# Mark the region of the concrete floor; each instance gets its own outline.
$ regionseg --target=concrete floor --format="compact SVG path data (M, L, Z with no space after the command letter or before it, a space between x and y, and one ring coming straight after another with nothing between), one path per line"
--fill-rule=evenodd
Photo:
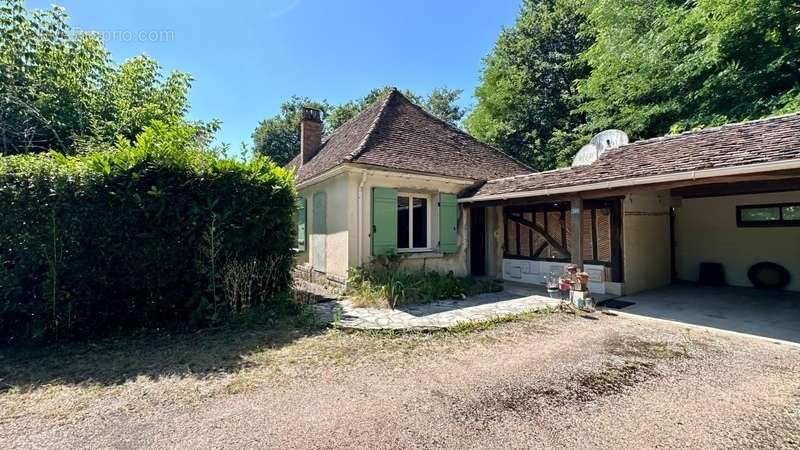
M800 292L768 292L750 288L728 287L712 287L687 284L676 284L663 288L619 298L619 299L636 303L619 311L621 313L671 321L760 337L800 345Z

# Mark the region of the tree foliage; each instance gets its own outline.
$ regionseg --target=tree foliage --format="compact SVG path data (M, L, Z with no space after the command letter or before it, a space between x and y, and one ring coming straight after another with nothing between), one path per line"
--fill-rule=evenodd
M281 105L281 111L275 116L261 121L252 134L255 152L269 156L279 164L285 165L299 152L299 143L298 126L303 106L310 106L321 110L325 119L325 133L329 134L355 116L365 108L380 98L392 88L387 86L373 89L364 97L333 106L326 101L315 101L305 97L293 96ZM466 111L456 104L462 92L460 89L452 90L442 87L433 90L427 98L408 90L402 92L405 96L437 117L456 126Z
M593 132L604 128L618 127L638 138L763 117L777 112L798 110L800 101L800 3L782 0L699 0L688 2L669 0L604 0L595 2L589 10L589 21L596 35L596 41L585 54L585 59L592 67L591 75L580 85L588 100L579 108L590 118L586 129Z
M279 113L275 116L261 121L252 134L254 153L268 156L281 166L285 165L299 152L299 130L298 126L300 121L303 107L313 107L321 110L324 118L329 114L332 108L326 101L318 102L305 97L293 96L282 104Z
M146 56L139 56L118 65L112 63L100 37L96 35L76 33L70 28L65 11L58 6L46 11L25 9L23 0L0 0L0 121L0 151L5 154L45 151L51 149L73 154L81 144L108 145L119 136L131 140L149 124L156 120L172 124L183 122L188 105L188 93L192 79L183 72L174 72L163 78L158 63ZM215 124L211 124L205 131L213 131Z
M800 110L800 6L796 1L780 0L525 0L514 27L502 32L492 53L485 60L481 85L476 89L477 105L465 122L472 135L498 146L542 170L569 163L573 153L595 133L608 128L619 128L638 139Z
M580 59L580 53L586 50L591 42L591 34L584 31L585 17L582 0L525 0L514 26L502 31L491 54L485 58L481 84L474 93L479 102L465 121L467 130L476 137L495 146L541 170L549 169L555 166L558 154L576 127L584 121L583 114L575 110L578 103L576 81L587 76L589 72L588 65Z
M139 134L134 144L122 139L113 150L68 156L55 152L0 157L0 203L4 204L0 225L0 344L37 342L163 327L183 329L221 320L249 305L255 306L274 300L288 288L295 236L294 214L296 199L291 172L260 156L249 162L219 158L197 143L195 127L155 122ZM241 276L238 266L255 262L270 271L256 298L243 305L241 295L231 296L221 286L229 275ZM233 263L236 274L226 270Z

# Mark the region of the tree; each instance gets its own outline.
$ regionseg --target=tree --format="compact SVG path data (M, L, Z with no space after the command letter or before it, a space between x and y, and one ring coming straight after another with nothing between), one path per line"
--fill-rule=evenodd
M329 134L355 116L365 108L382 97L392 88L388 86L371 90L365 97L349 101L337 106L332 106L324 100L320 102L314 101L306 97L293 96L289 101L283 103L280 112L275 116L261 121L252 134L255 152L269 156L280 165L288 163L299 151L298 125L301 117L301 108L306 105L322 110L325 121L325 133ZM426 99L408 90L402 93L410 100L446 122L456 125L464 114L464 109L455 104L461 94L462 90L452 90L442 87L433 90Z
M403 91L403 95L413 102L421 106L433 115L453 125L457 125L465 113L465 109L456 104L464 90L459 89L451 90L446 87L436 88L425 98L409 90ZM393 87L385 86L385 87L373 89L363 98L349 101L332 109L331 113L326 119L326 129L331 132L388 92Z
M444 86L433 90L423 105L431 114L453 125L457 125L467 111L461 107L456 104L464 90L460 89L450 90Z
M778 112L797 111L800 106L800 7L794 2L775 0L697 0L690 2L670 0L605 0L595 3L589 12L588 19L598 38L584 55L593 70L580 87L587 100L579 109L588 115L588 124L582 128L588 133L611 127L624 129L634 138L642 138L766 116Z
M99 36L92 34L74 34L70 28L65 11L58 6L46 11L37 10L27 11L22 0L0 0L0 138L0 151L5 154L43 151L52 149L71 154L78 150L76 144L109 145L119 136L131 140L151 122L175 123L184 121L191 78L183 72L174 72L163 79L157 62L145 56L134 58L118 66L113 64ZM208 132L216 125L199 124Z
M475 137L500 148L537 169L544 170L555 168L560 153L569 154L574 150L569 147L576 139L573 135L577 126L585 121L582 112L575 110L579 101L576 81L589 75L589 67L579 56L592 43L592 33L585 28L586 20L583 0L525 0L513 27L502 31L491 54L485 58L480 85L475 92L478 103L465 121L466 128Z
M326 101L318 102L305 97L292 96L289 100L283 103L278 115L261 121L252 134L255 153L269 156L278 164L282 166L287 164L299 152L299 125L303 107L313 107L321 110L324 118L331 109L330 105Z

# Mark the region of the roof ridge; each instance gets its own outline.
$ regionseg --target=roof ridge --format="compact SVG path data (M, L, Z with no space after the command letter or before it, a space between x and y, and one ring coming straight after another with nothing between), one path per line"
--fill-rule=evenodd
M685 136L697 135L709 132L719 131L724 128L733 128L769 121L783 119L794 116L800 116L800 111L794 112L765 117L757 119L747 120L739 122L732 122L712 127L689 130L674 134L668 134L644 139L636 141L630 143L613 149L615 150L639 144L643 144L665 140L670 140Z
M490 149L495 152L500 154L513 160L523 167L532 171L535 173L535 169L511 155L494 146L479 140L470 134L450 123L434 115L421 106L406 98L407 101L413 106L429 117L458 133Z
M343 123L334 129L331 133L324 137L322 144L323 145L332 137L334 136L353 122L357 119L363 110L362 110L348 119ZM370 103L367 107L371 105Z
M377 128L378 124L384 115L390 100L398 92L397 89L393 87L385 96L372 123L357 147L343 159L346 161L351 161L358 157L365 149L369 139Z

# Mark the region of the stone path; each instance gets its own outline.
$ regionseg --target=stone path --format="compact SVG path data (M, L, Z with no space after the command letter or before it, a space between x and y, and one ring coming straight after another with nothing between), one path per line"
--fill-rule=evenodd
M405 306L394 310L386 309L360 308L354 307L347 299L313 305L320 319L344 328L362 329L425 330L448 328L461 322L477 322L505 316L558 307L559 301L541 294L542 289L535 287L507 286L503 292L478 295L461 300L448 300L425 304Z

